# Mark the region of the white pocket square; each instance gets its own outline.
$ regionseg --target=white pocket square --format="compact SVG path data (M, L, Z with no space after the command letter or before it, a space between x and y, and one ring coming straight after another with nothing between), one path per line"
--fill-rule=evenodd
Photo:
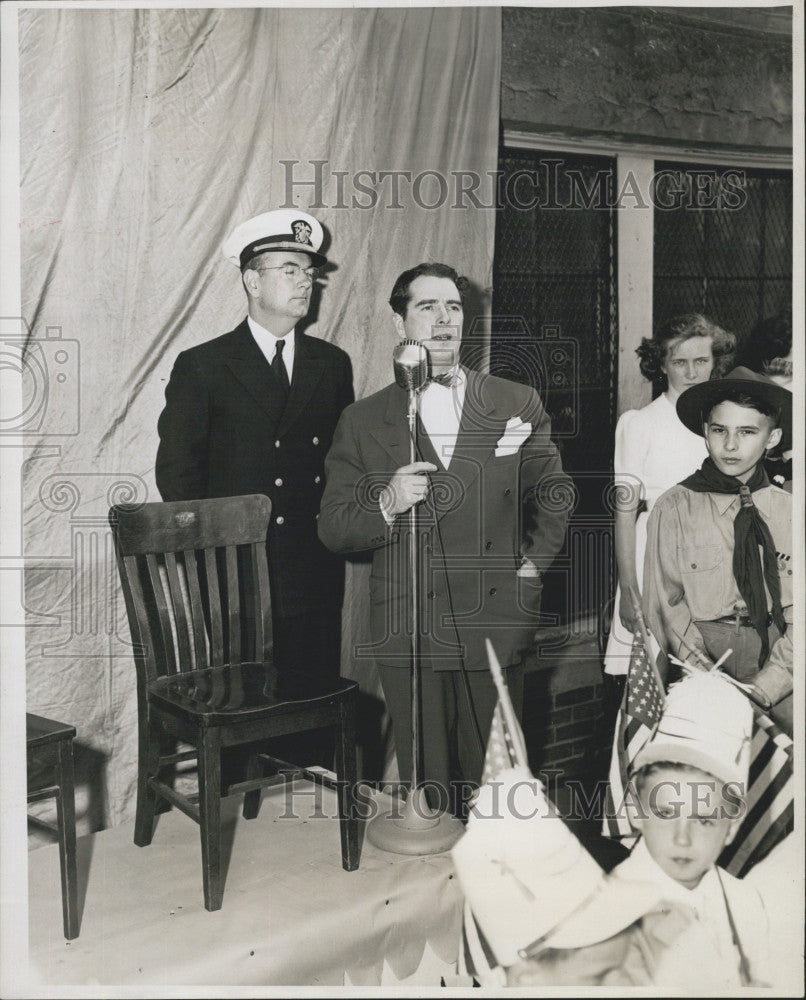
M508 420L504 433L496 444L495 457L504 457L516 454L524 442L532 434L532 425L518 417L513 417Z

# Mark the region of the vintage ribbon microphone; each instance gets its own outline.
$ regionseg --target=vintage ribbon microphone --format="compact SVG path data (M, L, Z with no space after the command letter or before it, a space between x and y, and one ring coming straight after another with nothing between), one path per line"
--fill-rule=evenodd
M411 790L401 811L394 809L377 815L367 826L367 837L374 846L393 853L412 855L436 854L449 849L463 833L464 827L460 821L448 813L435 811L429 806L422 780L421 739L419 575L419 541L416 503L406 513L409 543L411 707L412 757ZM421 392L428 382L430 371L429 351L417 340L404 339L394 348L393 359L395 382L408 393L407 413L410 447L410 463L417 462L417 420Z

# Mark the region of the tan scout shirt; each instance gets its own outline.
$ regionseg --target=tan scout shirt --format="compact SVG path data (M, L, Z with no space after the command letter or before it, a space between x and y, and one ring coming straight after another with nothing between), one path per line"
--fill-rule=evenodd
M705 653L705 645L694 621L709 621L736 614L736 606L745 607L733 574L734 520L740 508L740 496L695 492L678 485L663 493L649 517L643 588L644 608L649 627L666 651L683 658L678 637ZM769 528L775 545L787 632L774 643L767 661L754 680L775 703L792 692L793 647L793 590L791 494L771 485L753 493L753 500ZM773 606L767 591L768 610Z

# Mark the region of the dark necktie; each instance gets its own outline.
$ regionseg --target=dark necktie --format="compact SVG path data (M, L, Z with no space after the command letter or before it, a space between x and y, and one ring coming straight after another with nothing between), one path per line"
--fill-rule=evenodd
M752 498L751 489L743 483L739 491L741 507L734 521L734 546L733 571L739 590L747 605L749 616L761 638L760 668L766 660L769 652L767 599L764 586L765 579L773 602L772 618L782 634L786 630L781 603L780 583L773 539L766 523L761 516Z
M287 398L290 389L290 385L286 368L282 358L282 354L285 343L284 339L277 339L275 354L271 363L271 367L280 385L283 398Z

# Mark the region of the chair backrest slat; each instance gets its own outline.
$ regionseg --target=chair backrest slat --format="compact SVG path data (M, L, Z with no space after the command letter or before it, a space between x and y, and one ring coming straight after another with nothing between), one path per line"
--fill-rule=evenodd
M254 543L251 547L252 587L255 627L255 655L261 657L265 661L270 659L271 655L273 636L267 559L263 558L265 546L261 543Z
M228 655L230 663L240 662L241 657L241 613L239 589L238 562L238 549L234 546L230 545L225 548L225 564L228 624Z
M162 654L165 665L165 673L177 673L177 667L171 618L161 575L159 562L155 554L150 553L145 556L146 570L150 584L150 592L157 615L159 634L162 644Z
M209 599L210 629L210 659L212 667L224 664L224 647L223 622L218 574L218 564L215 549L205 549L203 554L207 594Z
M207 633L204 615L204 606L201 593L196 555L194 550L187 550L182 554L189 597L195 659L197 670L206 665L208 661L207 644Z
M175 634L178 650L178 662L182 664L191 662L191 648L189 640L189 625L186 605L187 601L187 592L180 578L180 571L175 552L166 552L165 557L165 568L174 619Z
M121 573L125 601L138 673L142 670L145 680L150 681L156 679L157 673L155 652L153 643L149 641L149 631L144 625L146 618L145 600L141 584L137 556L131 555L122 558L125 569Z
M112 507L110 514L119 569L134 643L140 647L135 656L139 674L149 682L162 675L246 660L271 659L271 609L266 544L271 502L263 494L215 499Z

